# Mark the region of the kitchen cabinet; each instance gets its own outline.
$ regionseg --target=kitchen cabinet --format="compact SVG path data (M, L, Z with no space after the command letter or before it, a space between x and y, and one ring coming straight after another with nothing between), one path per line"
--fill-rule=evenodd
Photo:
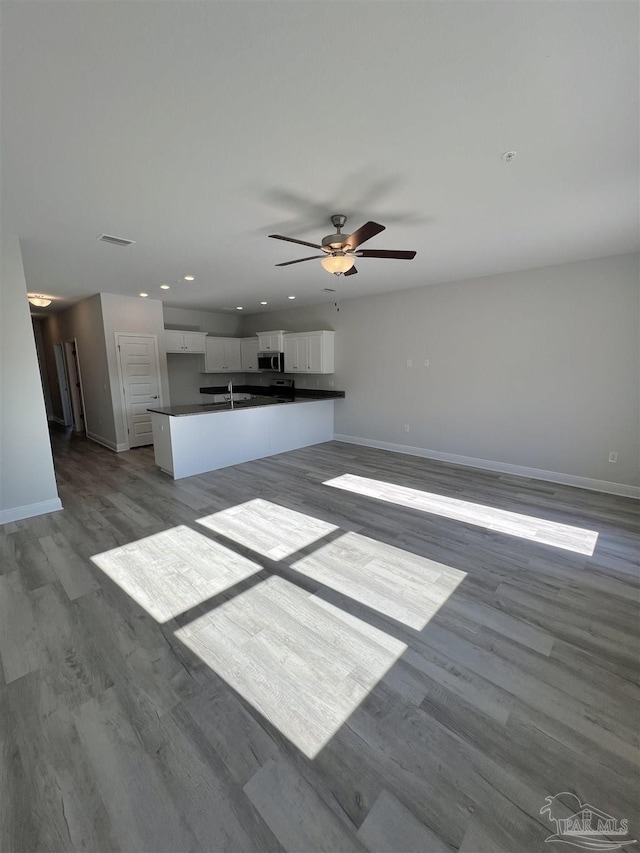
M205 340L205 373L242 372L241 355L241 339L207 336Z
M284 350L284 373L297 373L326 374L334 372L334 341L335 331L313 331L301 333L288 333L283 336Z
M260 352L267 352L271 351L276 352L283 352L283 335L285 334L284 330L277 330L273 331L257 332L258 342L258 348Z
M205 353L205 348L206 332L186 332L174 330L165 330L164 339L166 353Z
M243 372L258 372L258 359L259 343L258 338L256 336L249 338L240 339L241 367Z

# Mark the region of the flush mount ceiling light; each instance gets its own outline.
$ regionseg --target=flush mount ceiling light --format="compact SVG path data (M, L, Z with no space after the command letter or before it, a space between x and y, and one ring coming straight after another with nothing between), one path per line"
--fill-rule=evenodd
M276 264L276 266L286 266L320 258L323 268L333 275L352 275L358 273L354 263L356 258L383 258L412 260L416 255L416 251L375 250L359 249L360 245L385 230L384 226L371 220L350 235L341 234L341 228L345 225L347 218L344 214L330 216L331 222L336 229L336 233L324 237L320 244L273 234L268 236L272 238L306 246L323 251L324 255L318 255Z
M35 295L33 296L29 296L28 299L29 303L34 306L43 308L47 307L51 304L52 300L44 297L40 295Z

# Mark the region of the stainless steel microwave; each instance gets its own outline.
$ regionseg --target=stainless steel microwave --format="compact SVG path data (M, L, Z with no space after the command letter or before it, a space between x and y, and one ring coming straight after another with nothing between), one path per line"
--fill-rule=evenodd
M284 372L284 353L271 351L267 352L258 352L258 371L279 372Z

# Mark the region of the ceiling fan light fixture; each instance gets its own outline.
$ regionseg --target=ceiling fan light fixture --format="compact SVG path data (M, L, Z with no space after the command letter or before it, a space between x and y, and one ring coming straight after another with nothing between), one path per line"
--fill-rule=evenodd
M27 297L30 304L36 307L44 308L49 306L53 300L42 297L43 296L38 295Z
M341 253L334 253L321 260L321 264L326 271L332 274L339 275L348 271L354 264L354 258Z

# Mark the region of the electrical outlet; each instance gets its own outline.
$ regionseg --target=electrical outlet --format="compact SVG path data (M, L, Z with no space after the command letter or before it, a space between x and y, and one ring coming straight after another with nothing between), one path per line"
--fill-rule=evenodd
M407 359L407 367L412 367L412 359Z
M425 367L429 367L430 361L429 363L429 359L425 359L424 361L424 365Z
M618 452L616 451L610 451L609 454L608 461L611 463L617 463L618 459Z
M410 430L410 425L408 424L404 424L404 430L405 432L409 432Z

